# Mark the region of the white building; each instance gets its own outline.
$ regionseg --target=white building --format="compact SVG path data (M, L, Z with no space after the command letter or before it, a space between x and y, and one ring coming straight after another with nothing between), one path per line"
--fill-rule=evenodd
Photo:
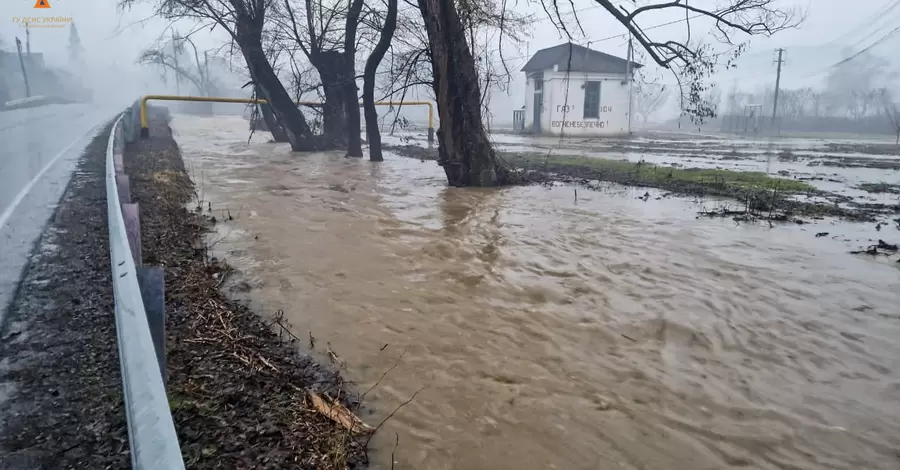
M526 72L526 91L524 113L518 112L519 127L525 131L537 134L591 136L605 136L626 135L630 133L629 98L631 90L627 76L642 65L633 62L629 68L627 60L571 43L566 43L536 52L520 71Z

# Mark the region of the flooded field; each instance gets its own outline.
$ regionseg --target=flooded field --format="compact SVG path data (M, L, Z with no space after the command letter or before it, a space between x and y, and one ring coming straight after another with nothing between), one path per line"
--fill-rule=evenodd
M804 139L790 138L770 140L720 136L696 136L681 134L647 132L641 136L630 139L602 139L578 137L535 137L510 134L494 134L493 140L496 147L508 158L518 155L547 155L551 158L589 157L643 162L664 167L754 172L762 172L774 176L808 183L822 194L796 198L802 202L818 202L823 201L855 211L863 211L880 221L891 224L900 214L900 146L885 141ZM422 132L387 138L386 142L396 145L426 145Z
M213 249L241 272L226 284L263 314L281 309L301 338L311 332L319 354L333 350L361 392L379 382L365 398L374 414L363 418L374 426L417 393L416 397L386 422L373 441L375 468L390 468L393 451L397 469L717 469L736 467L771 469L871 468L896 469L900 464L900 323L897 264L891 259L854 256L846 253L872 237L899 239L900 231L824 220L814 224L766 226L696 218L700 205L717 203L676 198L638 199L647 189L612 186L602 192L575 191L569 186L511 188L492 190L446 188L441 169L433 163L388 155L382 164L343 158L343 152L293 155L286 146L264 143L267 134L247 143L247 122L241 119L175 116L172 126L201 198L220 222L210 238ZM814 237L825 231L841 237Z

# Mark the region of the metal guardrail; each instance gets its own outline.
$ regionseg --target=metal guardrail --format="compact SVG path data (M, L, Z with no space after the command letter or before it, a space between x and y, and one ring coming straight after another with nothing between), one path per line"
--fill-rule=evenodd
M126 140L134 143L137 127L135 123L137 102L116 119L109 137L106 153L106 186L108 211L109 240L117 338L132 465L134 470L178 470L185 469L165 389L164 330L162 278L162 268L145 268L141 266L139 218L137 205L130 202L130 183L124 171L123 153Z
M186 96L170 95L144 95L140 101L140 108L141 138L145 138L149 137L149 130L146 112L147 106L147 102L151 100L174 101L203 102L233 103L250 104L264 104L268 102L264 99L256 99L221 97ZM434 104L429 101L381 101L373 103L377 106L428 106L428 143L433 146L435 133L434 122ZM315 101L296 101L295 103L299 106L321 107L324 103ZM361 102L359 106L364 106Z

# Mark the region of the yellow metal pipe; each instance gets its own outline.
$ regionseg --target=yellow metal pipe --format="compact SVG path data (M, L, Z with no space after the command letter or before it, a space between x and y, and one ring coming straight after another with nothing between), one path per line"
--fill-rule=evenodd
M233 98L221 97L183 96L173 95L146 95L141 98L140 108L141 128L141 137L145 138L149 136L149 127L147 115L147 103L149 100L172 101L209 102L250 104L264 104L268 102L263 99ZM428 108L428 139L429 143L433 143L434 133L434 114L433 103L429 101L408 101L404 102L384 101L374 103L377 106L395 106L426 105ZM321 106L323 102L307 101L296 101L297 106ZM363 106L362 102L359 106Z

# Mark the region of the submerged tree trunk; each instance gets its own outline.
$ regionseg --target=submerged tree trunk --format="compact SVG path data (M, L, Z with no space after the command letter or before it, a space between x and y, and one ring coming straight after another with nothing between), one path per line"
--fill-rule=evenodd
M312 54L311 61L318 72L324 90L325 100L322 110L323 135L335 146L343 146L346 142L346 126L345 101L343 81L343 69L345 65L342 52L332 50Z
M257 130L266 131L271 133L275 142L280 143L289 142L286 132L275 116L270 105L266 104L259 104L254 107L251 116L251 130L255 131ZM252 99L259 99L260 95L258 87L254 85Z
M360 132L361 120L358 101L358 88L356 84L355 55L356 39L359 18L363 5L363 0L352 0L347 14L345 30L344 55L344 64L342 76L343 90L347 130L347 156L363 158Z
M383 157L379 126L374 96L376 72L383 58L390 46L397 23L398 0L388 0L388 9L385 21L378 41L367 60L364 71L363 100L367 138L369 146L370 161L383 161Z
M278 143L291 142L288 138L287 133L282 125L277 119L270 105L266 104L260 104L259 108L268 131L272 134L274 141Z
M276 119L283 127L293 151L307 151L316 150L316 141L305 118L283 86L268 60L262 46L262 25L260 20L245 18L236 22L235 39L239 46L246 61L251 78L254 83L261 98L267 100Z
M436 96L440 126L438 130L439 155L438 162L444 169L449 184L453 186L493 186L508 183L510 173L499 161L490 143L482 121L479 84L474 60L467 42L465 33L453 0L417 0L428 34L434 81L433 87Z

